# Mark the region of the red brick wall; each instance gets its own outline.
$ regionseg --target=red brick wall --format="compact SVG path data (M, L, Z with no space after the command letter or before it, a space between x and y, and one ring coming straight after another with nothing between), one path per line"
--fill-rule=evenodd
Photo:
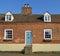
M25 31L27 30L31 30L32 32L32 42L35 43L41 43L39 44L46 43L60 43L60 25L59 27L60 23L50 23L36 22L32 22L30 23L0 23L0 43L8 43L6 44L11 43L25 43ZM4 41L4 29L13 29L13 40L11 41ZM52 29L52 41L48 42L49 41L45 42L43 41L44 37L44 29Z

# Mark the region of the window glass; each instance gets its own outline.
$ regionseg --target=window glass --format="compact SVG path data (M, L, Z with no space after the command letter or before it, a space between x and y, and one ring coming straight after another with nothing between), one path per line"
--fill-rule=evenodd
M9 15L8 18L8 20L11 20L11 15Z
M51 38L51 36L50 32L47 32L46 30L45 34L45 38Z
M45 20L47 21L47 16L45 16Z
M44 39L47 40L51 40L52 38L52 30L50 29L45 29L44 32Z
M7 15L6 19L8 20L6 21L11 21L11 15Z
M50 16L48 16L48 22L50 20Z
M51 19L49 15L45 15L44 17L44 21L47 22L51 22Z
M12 30L6 30L5 33L6 37L5 35L5 39L12 39Z

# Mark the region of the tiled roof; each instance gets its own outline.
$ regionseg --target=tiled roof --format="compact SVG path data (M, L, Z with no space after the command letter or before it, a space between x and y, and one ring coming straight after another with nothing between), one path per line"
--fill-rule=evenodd
M11 22L36 22L34 21L38 22L36 21L43 22L44 22L43 17L44 19L44 15L38 14L26 15L17 14L13 14L14 18L15 19ZM60 14L53 14L55 15L51 15L51 19L52 21L50 22L60 22ZM4 14L0 14L0 22L5 22L5 15Z

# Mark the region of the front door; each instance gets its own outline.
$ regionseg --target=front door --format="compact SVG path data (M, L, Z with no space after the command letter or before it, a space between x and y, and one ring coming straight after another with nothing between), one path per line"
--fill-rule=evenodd
M25 41L26 45L31 45L32 43L32 32L30 31L25 31Z

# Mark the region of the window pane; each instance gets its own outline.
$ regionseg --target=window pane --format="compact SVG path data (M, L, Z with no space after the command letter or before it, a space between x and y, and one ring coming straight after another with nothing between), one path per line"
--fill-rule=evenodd
M6 38L12 38L12 30L6 30Z
M47 16L45 16L45 20L47 21Z
M9 36L9 38L12 38L12 36Z
M51 38L51 35L45 35L45 38Z
M49 34L49 32L45 32L45 34Z
M7 21L11 20L11 15L7 15Z
M45 38L51 38L51 31L46 31L45 34Z
M11 15L9 15L9 20L11 20Z
M48 22L50 20L50 16L48 16Z

